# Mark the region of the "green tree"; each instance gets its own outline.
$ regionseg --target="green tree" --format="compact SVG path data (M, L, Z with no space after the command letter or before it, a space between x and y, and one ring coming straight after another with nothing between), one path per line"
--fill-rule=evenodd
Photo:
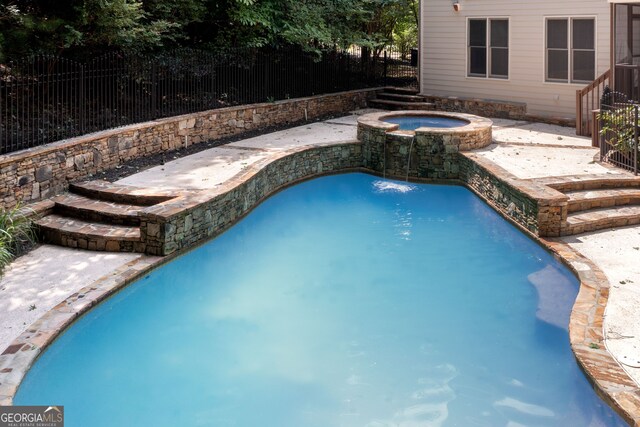
M313 51L356 44L375 49L401 39L407 39L412 34L411 17L417 17L417 0L144 0L6 0L0 7L0 61L36 52L75 55L95 54L112 50L142 51L157 50L184 46L214 49L221 46L296 46Z

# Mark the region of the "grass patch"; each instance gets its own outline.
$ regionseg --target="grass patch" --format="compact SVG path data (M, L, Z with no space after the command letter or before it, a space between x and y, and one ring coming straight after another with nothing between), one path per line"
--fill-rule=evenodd
M33 222L31 218L32 214L30 210L17 206L9 210L0 209L0 276L6 267L13 259L29 250L35 243L37 238Z

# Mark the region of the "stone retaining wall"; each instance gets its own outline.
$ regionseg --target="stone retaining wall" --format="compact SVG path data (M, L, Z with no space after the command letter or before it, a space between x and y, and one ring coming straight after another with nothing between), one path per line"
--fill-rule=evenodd
M450 97L430 95L421 95L426 98L425 102L433 103L436 110L465 113L489 117L522 120L527 117L527 108L526 103L476 98L470 98L450 96Z
M499 166L481 156L471 153L459 153L460 179L472 190L504 215L537 236L551 237L560 236L561 226L567 217L568 196L556 190L532 180L520 180Z
M465 113L479 115L486 117L519 120L524 120L570 127L575 127L575 117L564 117L545 115L527 113L527 103L487 99L458 97L452 96L451 97L431 95L421 95L425 97L425 102L429 102L434 104L434 109L444 111Z
M449 118L468 121L467 125L454 128L419 128L414 131L402 131L397 124L387 123L385 119L398 116L423 116L425 112L407 111L395 111L397 112L373 113L364 115L358 118L358 139L363 142L363 165L376 172L392 177L422 179L459 179L459 164L458 153L481 148L490 145L492 141L492 122L486 118L459 113L428 112L429 116Z
M19 202L26 203L53 196L65 190L70 182L86 178L98 172L114 168L129 160L178 149L190 145L240 134L247 131L270 126L295 123L331 114L345 113L366 106L367 101L375 92L375 88L313 97L225 108L147 122L87 135L5 155L0 156L0 202L3 208L11 208Z
M371 167L366 165L365 144L354 142L322 147L302 147L294 151L281 152L277 158L266 159L253 165L242 173L215 190L184 192L176 198L144 209L140 212L142 241L149 255L167 255L186 248L219 234L273 193L300 180L329 173L357 170L372 171ZM470 153L453 152L448 154L452 169L456 174L455 181L460 181L506 216L536 236L559 236L563 217L566 221L568 196L535 181L518 179L500 167L480 156ZM407 153L398 152L396 157L393 152L387 154L390 159L396 159L388 171L401 178L407 173L404 163L398 159L405 158ZM408 146L397 144L395 148L399 149Z
M244 173L225 183L222 188L210 191L191 193L145 209L141 215L141 231L147 254L166 255L190 247L199 242L217 235L233 224L270 195L282 188L304 179L329 173L360 169L362 165L362 144L355 142L323 147L304 147L294 152L281 153L277 159L267 159L252 166Z

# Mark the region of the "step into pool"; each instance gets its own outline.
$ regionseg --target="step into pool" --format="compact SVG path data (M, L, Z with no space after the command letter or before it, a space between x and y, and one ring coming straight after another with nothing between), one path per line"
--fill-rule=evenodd
M621 419L598 398L577 365L570 348L567 329L570 310L579 286L575 277L552 256L493 211L469 190L458 186L409 184L356 173L319 178L298 184L270 198L224 234L156 270L87 313L54 342L29 371L16 396L15 404L65 405L66 427L131 426L351 427L360 426L623 426Z

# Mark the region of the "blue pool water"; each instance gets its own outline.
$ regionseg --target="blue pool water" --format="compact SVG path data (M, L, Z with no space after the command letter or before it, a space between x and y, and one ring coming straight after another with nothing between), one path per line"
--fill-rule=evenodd
M16 404L64 404L68 427L129 426L220 426L303 427L410 426L616 426L625 424L596 396L576 364L568 343L567 321L578 286L576 279L550 256L462 186L417 185L386 181L365 174L348 174L311 180L276 194L222 236L151 273L85 315L50 347L30 370L15 399Z
M469 122L459 119L445 117L429 116L407 116L405 117L394 117L386 118L382 121L400 125L399 130L415 130L421 127L444 128L452 128L466 126Z

